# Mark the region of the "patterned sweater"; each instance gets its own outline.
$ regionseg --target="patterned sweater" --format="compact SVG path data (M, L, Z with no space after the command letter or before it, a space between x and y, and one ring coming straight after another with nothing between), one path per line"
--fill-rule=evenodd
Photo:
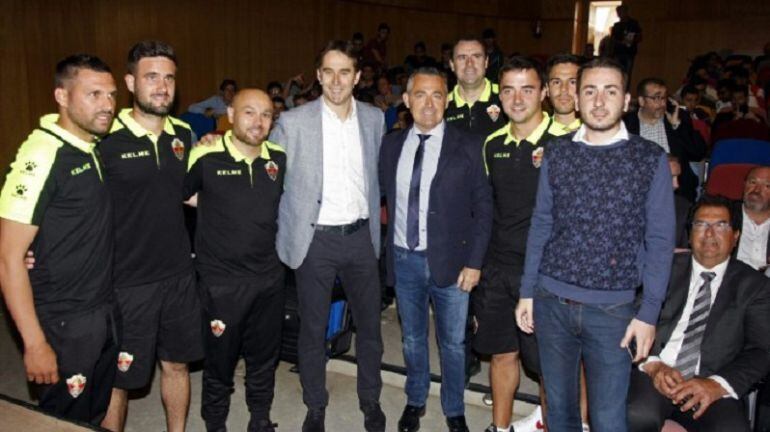
M609 304L633 301L637 287L644 285L642 303L636 318L655 325L667 287L674 245L674 230L675 222L672 184L666 156L656 144L635 135L609 145L595 146L572 140L572 134L551 141L545 155L540 174L536 206L528 239L526 264L521 290L522 298L532 298L536 284L556 296L587 304Z

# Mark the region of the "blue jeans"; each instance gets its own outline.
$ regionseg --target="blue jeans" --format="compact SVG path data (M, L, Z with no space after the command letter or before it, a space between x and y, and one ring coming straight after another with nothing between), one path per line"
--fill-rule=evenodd
M394 266L396 282L395 289L399 316L401 321L403 340L403 352L407 370L407 376L405 388L408 405L425 406L428 395L430 383L429 355L428 350L429 302L433 302L436 332L440 354L441 380L441 401L444 415L448 417L464 415L464 404L463 399L465 379L465 328L468 310L469 294L460 290L456 284L440 288L432 280L426 256L422 253L395 248L394 253Z
M631 358L627 350L620 347L620 343L635 312L634 302L619 304L578 304L556 296L538 286L534 300L534 318L541 364L548 404L546 422L550 431L558 432L578 432L582 431L579 407L579 366L581 357L585 366L588 395L588 406L592 432L627 432L626 403L630 378Z

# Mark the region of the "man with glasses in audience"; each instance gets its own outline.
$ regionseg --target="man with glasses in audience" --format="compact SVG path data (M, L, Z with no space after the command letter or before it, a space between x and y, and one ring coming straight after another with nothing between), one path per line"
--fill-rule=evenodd
M637 86L638 103L639 107L638 111L628 113L624 118L625 125L629 133L637 134L659 145L664 151L677 157L681 166L680 187L677 192L693 202L696 198L699 181L698 177L690 167L690 162L699 162L706 156L707 147L700 134L694 131L690 118L685 111L680 108L677 102L668 96L667 88L665 82L658 78L644 78Z
M740 235L737 209L725 198L704 196L695 206L691 214L690 234L692 254L684 253L675 256L665 302L659 317L654 345L650 357L632 372L628 404L629 429L634 432L660 431L665 419L673 419L690 431L716 431L746 432L750 430L741 398L770 372L770 280L731 256Z

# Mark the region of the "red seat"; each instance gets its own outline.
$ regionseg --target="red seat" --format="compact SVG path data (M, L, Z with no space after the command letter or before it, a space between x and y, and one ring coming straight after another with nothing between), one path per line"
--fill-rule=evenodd
M711 138L713 143L726 139L737 138L744 138L767 141L770 141L770 130L765 124L747 119L737 119L722 124L712 130Z
M745 179L748 173L757 164L723 164L715 167L710 174L706 186L706 193L710 195L719 195L734 200L738 200L742 198Z

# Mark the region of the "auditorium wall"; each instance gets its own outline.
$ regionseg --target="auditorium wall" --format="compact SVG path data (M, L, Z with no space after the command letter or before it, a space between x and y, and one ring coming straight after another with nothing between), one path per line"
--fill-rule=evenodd
M118 81L120 107L130 102L122 80L128 47L140 39L157 38L173 44L179 55L178 104L181 108L213 94L222 78L234 78L242 85L264 86L269 80L284 80L303 71L307 79L313 79L312 63L319 47L330 38L349 38L354 31L362 31L367 39L373 35L379 22L388 22L392 29L388 57L398 63L411 52L414 41L425 40L430 54L438 57L440 44L467 34L479 34L486 26L495 28L503 51L545 54L572 49L576 4L574 0L519 1L511 0L294 0L273 1L233 0L109 0L3 0L0 6L0 130L4 135L0 147L0 165L6 166L18 145L42 114L56 109L52 94L52 78L55 62L73 52L89 52L101 57L110 64ZM634 76L658 74L675 83L682 77L689 57L705 50L728 48L756 51L770 38L770 2L762 0L729 1L725 0L629 0L632 16L638 18L645 32ZM532 29L538 19L542 25L543 36L535 39Z

